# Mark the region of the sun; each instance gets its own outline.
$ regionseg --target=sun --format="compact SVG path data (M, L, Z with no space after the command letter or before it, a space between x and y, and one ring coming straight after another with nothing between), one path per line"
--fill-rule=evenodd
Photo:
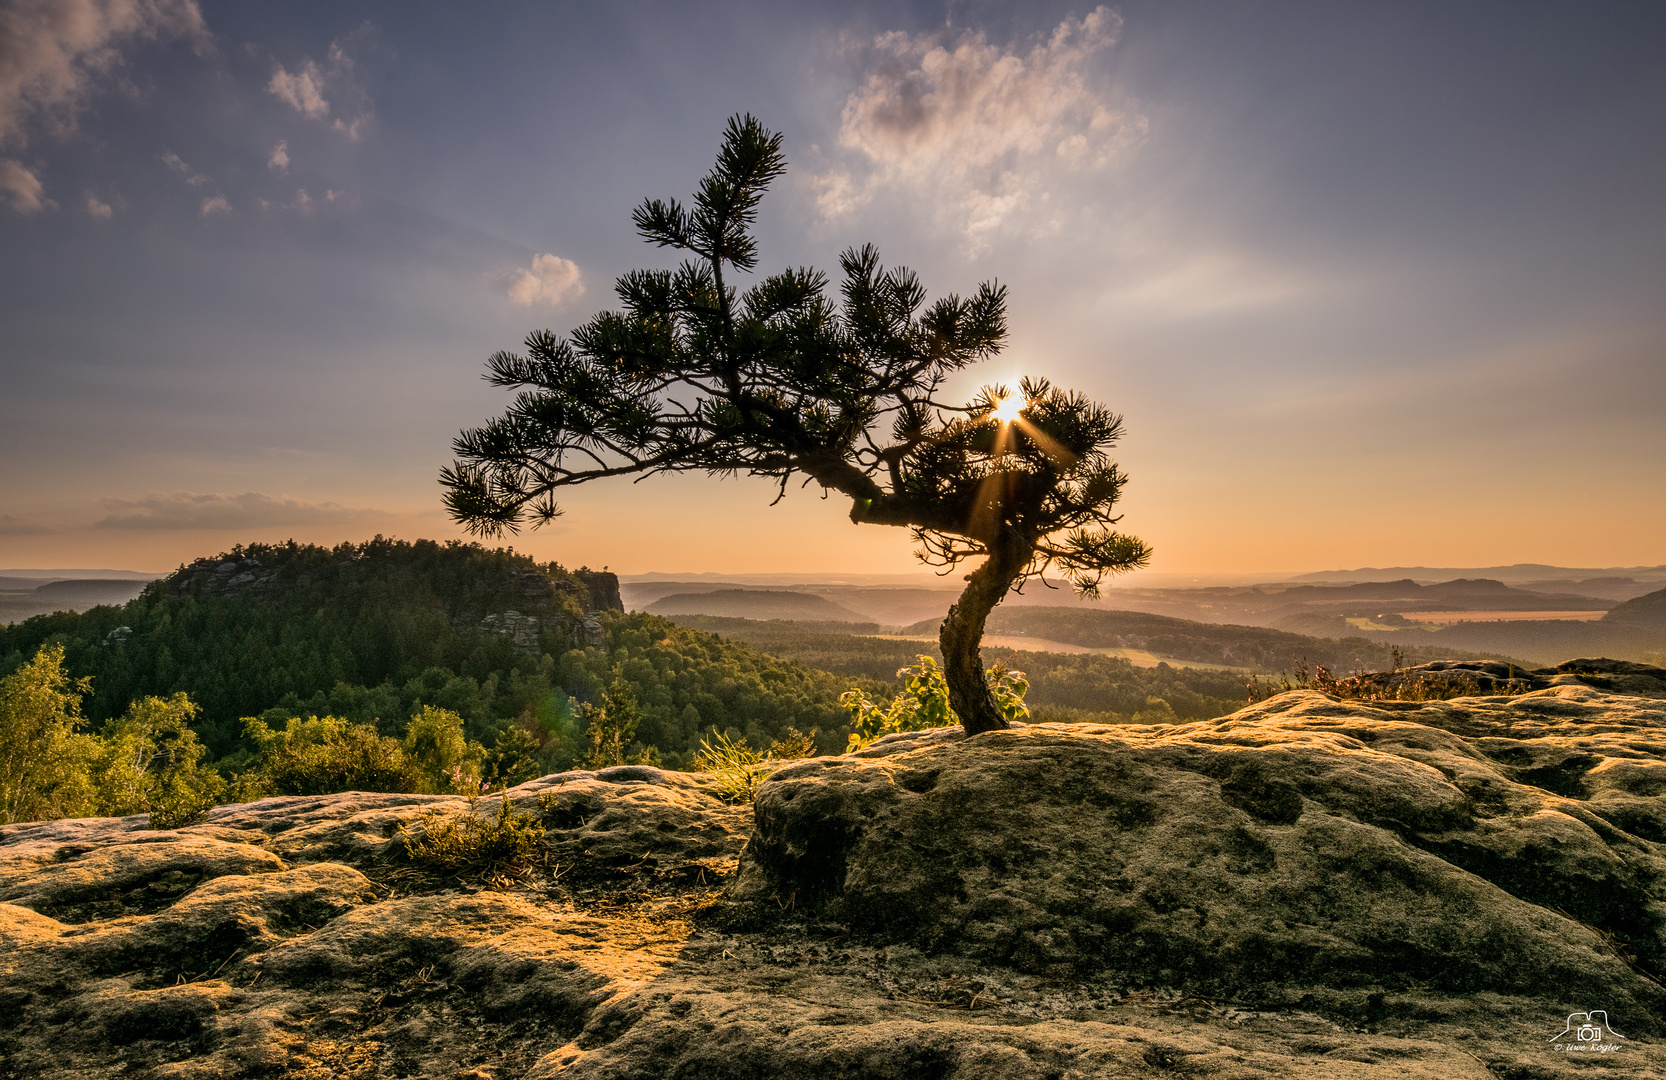
M992 412L994 418L1003 423L1012 423L1020 418L1020 413L1025 404L1019 396L1014 395L998 400Z

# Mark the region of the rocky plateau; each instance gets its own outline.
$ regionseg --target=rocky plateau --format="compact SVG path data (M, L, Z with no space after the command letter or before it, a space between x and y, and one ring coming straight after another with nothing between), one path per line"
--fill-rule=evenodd
M838 1078L1075 1080L1092 1077L1509 1079L1666 1074L1666 670L1614 665L1541 677L1528 692L1437 701L1344 701L1313 691L1289 692L1217 720L1165 726L1024 725L967 739L956 728L891 736L854 755L802 759L775 770L749 807L721 803L705 777L635 766L549 776L510 790L512 804L542 821L548 857L526 881L491 888L414 865L398 835L440 814L488 813L456 797L352 793L222 806L190 828L153 832L142 817L16 824L0 830L0 1077Z

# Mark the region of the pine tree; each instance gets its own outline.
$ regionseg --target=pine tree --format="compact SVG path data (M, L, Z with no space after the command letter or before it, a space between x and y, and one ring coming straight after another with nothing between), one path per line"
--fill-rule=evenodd
M645 241L691 254L676 270L629 271L615 285L623 310L600 313L564 340L545 330L529 335L524 355L500 351L488 361L488 380L519 392L506 413L454 441L457 460L441 473L448 510L474 534L495 536L556 518L558 489L609 477L691 471L769 477L783 497L798 476L851 499L851 521L910 528L926 563L945 568L983 557L939 633L952 708L969 734L1008 726L986 685L978 647L988 614L1016 584L1053 570L1084 594L1094 595L1105 575L1145 565L1150 549L1116 530L1112 510L1127 479L1107 455L1122 433L1122 419L1103 406L1037 378L1024 380L1015 395L1003 386L986 386L970 402L955 404L938 397L947 376L998 353L1006 337L1005 289L986 282L969 299L950 295L930 303L916 275L904 268L885 269L872 245L843 252L840 303L828 298L826 275L808 268L787 269L738 292L730 274L755 270L758 258L753 232L759 199L786 167L781 138L748 115L731 119L717 161L689 205L651 198L635 211L634 222Z

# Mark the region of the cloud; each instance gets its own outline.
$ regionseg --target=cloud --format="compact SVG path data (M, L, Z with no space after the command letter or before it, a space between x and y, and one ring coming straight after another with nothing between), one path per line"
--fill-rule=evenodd
M101 499L108 514L92 526L101 529L185 530L233 530L282 526L287 527L352 524L382 521L392 516L386 512L364 508L350 508L334 502L309 502L285 496L274 497L256 491L239 494L172 492L151 494L139 499Z
M15 516L6 514L0 514L0 535L43 535L57 531L49 527L37 524Z
M56 205L43 196L43 185L37 176L19 162L11 159L0 159L0 195L4 197L15 212L31 214Z
M1251 254L1222 249L1188 250L1183 244L1171 241L1167 257L1147 256L1138 273L1105 289L1101 298L1105 306L1118 309L1119 319L1142 318L1196 318L1286 305L1310 297L1322 289L1338 287L1338 281L1322 282L1312 277L1257 258Z
M202 200L200 214L205 217L220 214L229 214L233 208L224 195L215 195Z
M171 151L167 151L158 156L170 169L183 177L189 186L200 186L211 181L211 177L197 173L175 153Z
M330 45L326 66L306 57L291 72L282 64L276 64L267 87L268 91L302 115L315 121L329 121L331 128L356 142L372 113L369 98L353 79L354 62L339 40ZM350 120L339 114L332 118L332 106L325 94L327 90L333 97L350 99L355 105L350 111L357 113ZM364 28L354 34L366 32Z
M905 190L937 203L939 215L976 237L1008 226L1034 223L1065 177L1106 166L1144 139L1147 121L1137 113L1113 107L1090 87L1093 61L1119 39L1121 17L1100 6L1080 20L1067 19L1026 51L992 46L981 31L923 35L894 32L876 37L868 53L871 71L844 106L838 140L844 159L816 178L819 208L828 219L846 214L867 203L880 188Z
M0 8L0 144L26 142L25 130L33 120L60 134L74 130L76 115L91 94L95 81L121 64L121 50L136 41L190 40L203 52L211 41L196 0L10 0Z
M311 196L305 188L298 188L292 201L288 203L276 203L264 198L257 198L256 203L262 211L294 211L304 216L313 213L320 205L335 206L345 209L355 209L359 204L358 197L347 191L327 189L321 199Z
M114 210L110 204L102 201L92 194L88 192L86 196L85 208L88 214L93 217L105 220L111 219Z
M580 270L572 261L549 254L538 254L532 261L531 268L517 271L508 291L512 303L527 306L542 304L556 306L568 299L583 295L585 288Z
M268 168L282 173L287 172L290 160L287 150L287 140L280 140L275 146L268 160Z
M323 96L324 77L317 64L310 60L305 60L292 75L280 64L276 65L267 90L308 118L316 119L328 118L330 107L328 102Z

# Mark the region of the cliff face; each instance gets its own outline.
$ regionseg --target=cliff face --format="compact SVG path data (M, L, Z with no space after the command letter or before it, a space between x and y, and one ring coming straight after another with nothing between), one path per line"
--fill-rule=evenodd
M1662 1076L1666 959L1666 699L1608 692L1567 673L1521 696L1370 705L1293 692L1216 721L1155 727L1024 726L967 740L951 730L888 737L859 755L792 762L760 787L755 811L716 802L700 778L637 767L547 777L511 791L512 803L540 817L551 860L520 888L498 892L430 874L406 860L395 833L428 811L468 812L460 798L365 794L277 799L217 809L202 826L152 833L138 817L8 826L0 854L0 1076L219 1076L928 1077L1575 1077L1598 1055L1557 1050L1569 1014L1602 1011L1605 1076Z
M573 576L580 582L585 591L584 607L586 611L613 611L622 612L624 608L622 601L619 581L616 575L610 572L581 569L573 572Z

